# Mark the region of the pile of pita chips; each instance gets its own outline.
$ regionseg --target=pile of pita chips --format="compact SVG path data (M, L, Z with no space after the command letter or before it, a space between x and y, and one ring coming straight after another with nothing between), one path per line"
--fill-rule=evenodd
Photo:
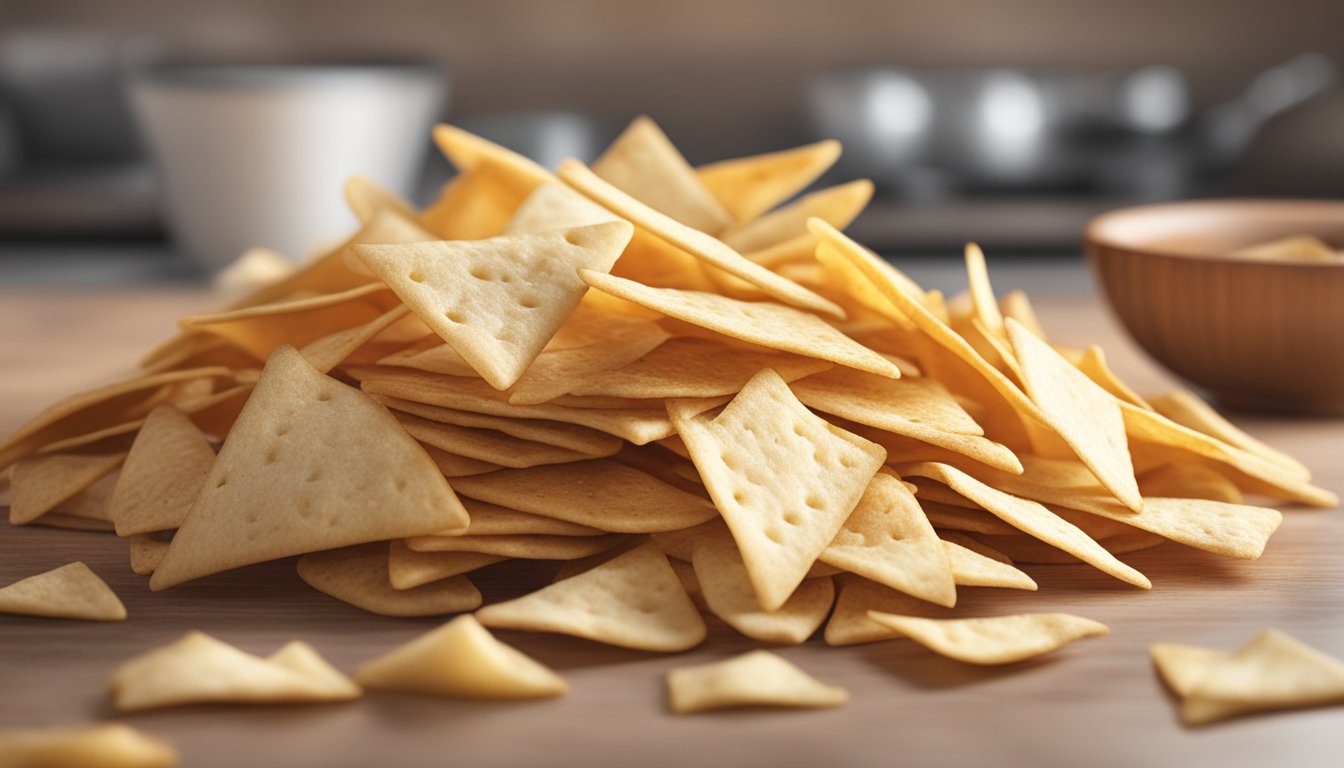
M1198 726L1249 713L1276 710L1344 704L1344 663L1309 646L1280 631L1270 629L1261 633L1240 649L1232 653L1191 645L1156 643L1150 647L1150 655L1159 674L1179 700L1181 720L1189 726Z
M571 159L552 172L510 150L446 125L433 138L461 172L424 211L361 178L344 190L362 225L342 245L213 312L183 319L178 334L145 355L137 376L59 401L0 444L0 473L8 473L12 523L112 531L126 539L132 566L156 591L264 561L300 555L298 574L318 590L370 612L404 617L475 610L484 584L505 560L565 562L561 579L477 611L482 626L568 634L618 646L675 653L706 638L705 613L763 642L798 643L820 631L835 645L907 636L972 663L1010 662L1102 630L1084 618L966 616L956 607L963 588L1034 590L1038 562L1092 567L1138 589L1153 586L1128 554L1169 541L1242 560L1258 558L1283 517L1260 499L1334 506L1299 462L1247 435L1186 393L1144 399L1112 372L1099 348L1074 349L1050 340L1023 292L996 296L983 252L967 247L967 294L949 298L924 288L841 231L866 205L873 187L863 179L804 194L839 156L834 141L693 167L652 119L640 118L590 167ZM516 672L524 666L468 624L454 624L368 674L396 688L401 670L452 647ZM240 660L199 638L185 642L272 695L320 695L270 660ZM210 692L173 690L140 695L143 702L188 700ZM485 691L496 683L440 681L442 690Z

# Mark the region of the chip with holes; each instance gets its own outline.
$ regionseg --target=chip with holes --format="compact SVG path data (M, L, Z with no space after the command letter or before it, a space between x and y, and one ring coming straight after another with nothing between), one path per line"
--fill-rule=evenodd
M489 384L502 391L516 382L581 301L587 287L575 272L580 269L605 273L613 265L632 236L632 225L618 221L564 230L497 237L478 241L444 241L399 245L356 245L353 251L411 308L412 312L454 348Z
M849 700L846 689L823 684L782 658L767 651L757 650L721 662L675 669L668 673L667 682L669 707L673 713L686 714L717 709L747 707L829 708L841 706Z
M835 537L886 457L881 447L838 428L809 412L794 396L779 375L768 368L755 376L719 415L681 413L675 401L668 402L669 411L716 506L736 540L762 608L777 611L800 584L813 564Z
M357 544L465 528L469 518L434 462L384 408L359 392L316 371L293 348L281 347L274 353L212 467L205 484L150 582L155 591L220 571L287 556Z
M707 630L700 615L665 556L652 545L643 545L589 570L516 599L487 606L477 612L476 617L485 626L567 634L613 645L649 651L678 652L694 647L705 639Z

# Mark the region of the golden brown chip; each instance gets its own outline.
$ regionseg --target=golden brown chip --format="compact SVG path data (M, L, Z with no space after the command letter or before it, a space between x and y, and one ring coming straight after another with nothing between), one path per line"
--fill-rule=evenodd
M421 586L397 589L390 583L388 545L382 541L305 555L298 562L298 575L316 590L354 606L378 615L402 617L432 616L473 610L481 605L481 594L465 576L456 576L432 581Z
M844 229L864 210L873 195L874 187L870 180L858 180L808 194L791 203L751 221L740 223L723 232L721 238L725 244L743 253L758 251L787 242L794 238L808 234L807 223L811 218L818 218L839 229Z
M171 405L160 405L148 415L127 457L110 500L109 513L120 537L178 528L201 490L215 458L215 451L205 436L187 416Z
M128 616L125 607L109 586L82 562L77 561L13 583L0 589L0 613L94 621L123 621Z
M700 181L739 223L753 220L803 190L835 163L841 153L841 144L833 139L786 150L716 162L698 167L695 172Z
M470 572L505 559L501 556L468 552L420 552L410 549L403 540L395 540L390 543L388 554L388 580L394 589L405 590Z

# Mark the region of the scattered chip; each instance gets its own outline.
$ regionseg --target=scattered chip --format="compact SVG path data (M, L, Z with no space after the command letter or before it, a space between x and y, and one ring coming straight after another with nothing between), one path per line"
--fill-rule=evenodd
M472 615L463 615L362 666L355 679L366 688L434 696L479 699L531 699L561 696L568 692L568 684L554 672L513 648L497 640Z
M190 632L175 642L133 658L121 665L113 674L109 686L114 708L121 713L196 703L287 703L347 701L363 695L360 687L330 666L309 647L301 643L291 643L268 660L249 654L201 632Z
M667 681L669 708L678 715L725 708L749 707L830 708L844 705L850 697L845 689L823 684L782 658L767 651L757 650L721 662L675 669L668 673Z
M613 645L649 651L678 652L694 647L705 639L708 630L665 555L651 545L644 545L583 573L550 585L523 597L487 606L477 611L476 616L484 626L567 634Z
M82 562L77 561L43 573L20 580L0 589L0 613L94 621L121 621L127 618L126 608L110 587Z
M433 616L475 610L482 602L480 591L463 575L436 580L416 587L397 589L390 582L388 545L382 541L340 549L306 555L299 560L297 568L299 576L316 590L354 606L378 615L402 617Z
M988 665L1010 664L1043 655L1075 640L1109 634L1109 629L1099 622L1067 614L1027 614L965 619L932 619L870 611L869 618L942 655L971 664Z
M0 730L0 764L7 768L148 768L172 768L179 764L180 756L176 749L166 742L150 737L122 723Z

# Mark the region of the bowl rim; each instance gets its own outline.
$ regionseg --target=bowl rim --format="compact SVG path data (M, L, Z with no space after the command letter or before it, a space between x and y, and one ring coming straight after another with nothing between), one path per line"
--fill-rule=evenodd
M1282 209L1303 208L1318 209L1322 215L1344 218L1344 200L1299 198L1209 198L1146 204L1110 210L1093 217L1084 227L1083 240L1088 247L1105 248L1166 258L1213 263L1224 265L1274 265L1290 269L1337 270L1344 268L1344 259L1333 261L1296 261L1249 257L1236 257L1217 252L1145 246L1121 242L1114 238L1101 235L1100 231L1110 225L1113 220L1168 211L1174 209L1242 208L1246 209L1267 207Z

